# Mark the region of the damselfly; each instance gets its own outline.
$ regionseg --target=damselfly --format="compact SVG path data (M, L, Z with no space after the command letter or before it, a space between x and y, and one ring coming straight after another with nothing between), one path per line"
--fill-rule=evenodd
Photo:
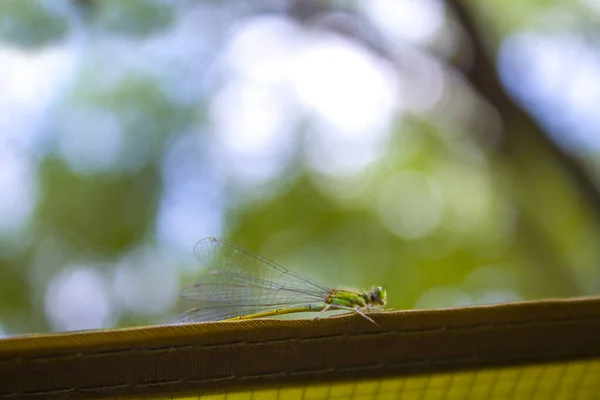
M316 318L326 311L343 310L354 312L374 323L373 319L366 315L365 311L382 307L386 304L387 296L386 290L381 287L375 287L369 292L356 292L348 290L330 288L316 281L289 270L264 257L221 239L210 237L201 240L194 246L194 252L201 263L208 267L209 271L202 275L194 285L183 289L180 295L184 298L198 303L198 308L190 310L180 316L179 322L188 322L251 319L285 314L307 312L318 312Z

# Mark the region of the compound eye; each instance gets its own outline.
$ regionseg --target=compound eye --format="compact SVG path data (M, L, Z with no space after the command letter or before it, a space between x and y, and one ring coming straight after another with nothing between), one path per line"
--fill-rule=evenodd
M371 295L371 299L373 303L378 304L385 305L386 301L387 294L386 290L382 287L377 287L372 290Z

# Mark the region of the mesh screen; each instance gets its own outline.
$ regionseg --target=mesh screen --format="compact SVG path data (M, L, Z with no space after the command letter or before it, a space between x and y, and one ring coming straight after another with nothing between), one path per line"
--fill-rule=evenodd
M259 390L244 392L181 398L203 400L327 400L343 399L358 400L436 400L483 399L600 399L600 359L583 361L500 368L425 375L391 379L356 381L357 382Z

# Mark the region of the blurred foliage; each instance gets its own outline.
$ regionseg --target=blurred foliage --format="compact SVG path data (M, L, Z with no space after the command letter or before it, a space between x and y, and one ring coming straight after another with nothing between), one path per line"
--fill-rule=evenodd
M97 24L105 30L135 36L142 36L154 33L159 29L163 29L173 22L175 15L175 9L170 1L158 0L131 0L127 1L111 0L93 1L91 6L97 15Z
M157 173L154 168L148 167L131 176L121 176L114 178L100 176L82 177L67 169L63 163L55 159L49 159L41 165L40 180L42 184L38 218L40 222L39 231L55 235L79 248L107 255L120 254L141 241L146 233L151 227L152 217L156 212L159 192L155 189L159 185Z
M0 312L5 320L16 325L23 325L18 323L23 318L23 310L27 310L32 306L28 298L24 294L28 293L28 284L26 275L19 271L18 264L6 262L0 262L0 280L7 283L2 285L2 289L0 292Z
M15 46L22 46L28 48L34 48L53 44L64 38L69 28L69 22L67 16L63 14L61 7L54 4L50 1L40 0L8 0L0 2L0 39Z
M386 286L392 308L435 307L596 294L600 285L600 198L596 184L599 168L596 148L564 147L546 122L532 111L531 102L509 91L494 56L516 36L533 31L550 37L564 32L593 43L600 12L591 13L589 2L519 2L473 1L404 0L381 9L386 1L332 2L294 0L262 3L200 1L131 0L11 1L0 2L0 64L9 72L0 104L11 118L5 121L0 154L0 209L7 213L0 227L0 333L169 322L186 306L177 301L177 287L192 283L201 267L192 255L193 244L203 236L221 236L332 286L366 287L373 284ZM409 15L421 6L424 18L411 25ZM31 86L29 68L46 80ZM386 19L392 10L402 10L395 21Z

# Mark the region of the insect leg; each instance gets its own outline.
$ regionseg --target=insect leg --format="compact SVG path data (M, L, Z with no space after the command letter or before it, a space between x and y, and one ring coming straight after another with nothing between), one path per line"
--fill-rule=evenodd
M328 310L332 307L332 304L329 304L319 312L313 319L316 319L320 317L320 315Z
M333 307L335 309L340 309L347 310L355 312L364 318L376 325L379 326L375 321L364 313L362 312L360 308L355 308L337 305L329 305L327 308Z

